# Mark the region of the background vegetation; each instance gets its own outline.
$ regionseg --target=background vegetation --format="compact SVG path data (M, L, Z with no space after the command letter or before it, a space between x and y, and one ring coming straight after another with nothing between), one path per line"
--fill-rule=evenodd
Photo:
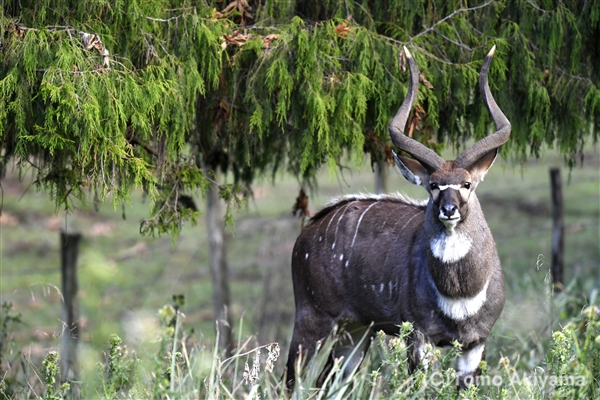
M174 244L170 238L151 239L138 236L138 221L145 216L142 193L135 195L126 220L109 208L99 211L79 209L72 214L55 216L52 203L42 195L30 189L27 183L13 177L3 180L4 200L2 227L2 299L13 303L13 311L21 314L22 323L11 325L3 359L6 377L22 385L25 370L37 394L42 393L42 384L33 372L33 366L40 367L49 350L58 350L62 328L60 321L61 311L58 227L65 222L78 226L84 235L79 264L81 329L80 354L82 390L89 398L107 396L102 390L97 364L106 362L109 353L106 349L112 334L118 334L127 346L129 357L136 354L137 385L148 387L154 369L165 370L156 360L160 352L158 339L164 330L158 310L172 303L171 294L184 294L180 333L184 335L193 372L177 396L192 397L200 390L205 396L214 359L214 326L208 270L207 236L203 224L185 226ZM505 357L518 374L551 374L550 341L553 332L574 320L579 335L587 330L580 313L590 304L599 305L600 271L600 155L595 150L585 153L584 163L570 172L563 170L566 226L565 291L554 299L550 292L551 207L548 167L562 164L561 158L552 151L545 151L543 161L532 161L521 167L500 159L477 190L495 238L506 275L507 305L490 338L487 358L491 376L502 373L501 357ZM255 199L236 214L236 231L228 240L232 285L232 318L236 322L235 337L242 345L236 350L244 353L276 341L282 351L271 373L264 373L267 349L262 350L260 381L274 398L278 392L274 388L282 372L293 323L293 299L290 275L290 253L301 222L290 214L298 182L282 175L275 186L268 181L257 186ZM313 212L335 194L371 191L374 176L367 165L332 175L325 171L320 176L319 194L309 200ZM228 368L223 367L224 384L231 391L242 380L245 361L252 367L255 352L236 359L238 374L234 373L234 363ZM392 188L423 198L420 188L408 184L395 170L391 175ZM381 352L373 350L373 361L360 370L364 374L380 367ZM241 385L233 397L242 398L252 390L252 385ZM544 385L535 391L541 397L553 392ZM594 341L600 332L592 330L592 346L598 349L600 345ZM385 367L380 374L388 380L391 367ZM454 359L448 356L443 366L453 367ZM444 393L451 397L455 391L446 386ZM565 346L571 359L575 347ZM138 396L152 398L151 391ZM503 386L512 394L511 386ZM228 397L222 390L219 396Z
M4 1L0 24L0 170L2 178L1 300L13 303L2 310L2 390L10 397L59 397L77 392L93 397L207 397L255 395L260 388L265 397L278 397L275 382L260 380L249 366L245 385L238 386L245 369L240 353L275 340L285 349L293 315L288 260L300 223L288 214L299 188L321 188L311 194L311 210L316 210L330 194L371 189L368 161L382 172L391 158L387 126L404 96L407 76L398 50L407 44L423 73L418 101L408 126L414 137L439 152L462 148L488 132L490 120L476 90L477 72L484 55L494 43L498 47L490 76L493 93L514 126L510 142L502 149L505 170L497 165L478 191L506 270L509 302L491 340L489 365L498 366L501 353L509 358L499 365L552 374L597 371L595 319L580 312L598 298L598 159L596 145L600 122L599 61L600 3L572 1L341 1L236 0ZM53 350L65 328L59 322L57 230L66 223L85 234L80 262L81 357L82 381L61 389ZM567 191L567 289L553 300L547 282L550 228L546 166L566 164L573 168ZM383 349L353 388L383 395L419 395L420 385L408 384L390 368L380 386L370 373L379 363L402 366L402 360ZM232 299L229 303L224 248L216 246L223 225L214 219L219 196L229 204L249 203L236 212L235 237L227 237ZM230 363L217 361L212 343L215 318L235 327L236 346L230 329L220 330L220 346L239 351ZM568 319L575 325L550 343L551 331ZM209 225L195 226L203 198ZM152 240L139 234L170 234ZM178 294L177 306L162 307Z
M142 233L176 233L182 221L198 218L191 207L182 207L181 197L207 193L216 179L220 196L231 203L238 193L249 195L253 179L286 170L308 185L322 164L334 170L343 156L360 162L367 153L375 164L391 161L387 127L404 96L408 75L399 50L406 44L417 59L422 82L409 133L438 152L448 143L462 148L469 139L486 136L491 121L477 91L478 71L484 56L495 43L498 49L490 72L491 91L513 125L512 136L502 152L520 160L539 155L543 145L557 148L571 166L588 142L597 140L600 121L599 61L600 6L597 2L507 1L360 1L329 0L320 2L277 0L190 1L160 0L95 1L45 0L36 2L4 1L1 25L0 101L1 173L15 159L18 171L32 170L36 186L46 191L59 207L69 208L72 201L127 203L131 189L144 188L151 200L151 212L142 225ZM231 182L220 181L217 172L230 172Z

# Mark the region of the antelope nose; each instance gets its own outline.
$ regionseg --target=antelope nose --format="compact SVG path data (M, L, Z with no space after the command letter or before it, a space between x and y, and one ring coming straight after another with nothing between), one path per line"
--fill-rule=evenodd
M441 207L442 214L447 218L450 219L454 217L457 212L457 207L453 204L446 204Z

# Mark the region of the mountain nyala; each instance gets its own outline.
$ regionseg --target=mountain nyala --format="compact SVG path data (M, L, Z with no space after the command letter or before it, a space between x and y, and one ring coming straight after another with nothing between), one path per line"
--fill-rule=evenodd
M490 92L488 74L495 50L495 45L484 59L479 78L481 96L495 124L496 131L465 150L453 161L446 161L435 152L404 134L405 127L418 91L419 70L411 54L404 48L410 72L410 80L407 95L389 127L391 142L407 155L394 154L396 163L402 174L410 183L422 186L430 196L426 201L415 201L401 195L349 195L335 199L310 219L296 241L292 258L292 272L296 309L295 323L287 363L287 388L293 388L298 360L309 360L314 354L319 342L323 342L336 326L339 341L320 377L321 385L335 358L345 356L346 374L358 366L370 344L370 336L381 330L390 335L399 334L399 324L409 321L414 329L408 339L409 368L426 367L425 346L449 346L455 341L461 344L457 365L458 387L465 387L480 374L479 365L485 356L486 340L505 303L504 277L495 244L475 192L497 156L498 150L509 139L511 126Z

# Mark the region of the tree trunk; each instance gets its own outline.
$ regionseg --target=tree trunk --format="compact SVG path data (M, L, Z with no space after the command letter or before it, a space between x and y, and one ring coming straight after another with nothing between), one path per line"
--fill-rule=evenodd
M77 232L70 232L63 228L60 233L62 288L62 293L64 301L62 319L63 323L63 327L61 343L61 377L63 381L72 380L77 380L77 346L79 334L78 317L77 293L78 289L77 274L77 262L79 245L81 238L81 234Z
M233 348L232 329L232 325L228 311L230 304L230 297L228 267L226 259L225 245L224 224L219 195L219 190L217 184L213 184L206 194L206 219L209 243L210 263L210 269L212 281L213 295L214 317L216 321L219 338L218 346L229 354Z
M552 256L551 270L554 292L559 293L563 290L564 252L564 231L563 208L563 201L560 168L550 168L551 190L552 199L553 221Z
M388 193L388 186L389 168L386 162L384 161L380 162L375 162L375 194L383 194Z

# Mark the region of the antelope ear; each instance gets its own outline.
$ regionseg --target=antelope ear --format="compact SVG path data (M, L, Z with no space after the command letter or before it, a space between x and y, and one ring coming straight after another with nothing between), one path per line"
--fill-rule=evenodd
M421 163L416 160L407 157L401 156L392 151L397 165L401 172L404 177L411 183L416 185L420 185L426 188L425 185L428 185L430 173Z
M471 165L466 168L469 172L473 180L473 183L476 184L483 180L486 174L493 164L497 156L498 148L496 148L487 153L481 157Z

